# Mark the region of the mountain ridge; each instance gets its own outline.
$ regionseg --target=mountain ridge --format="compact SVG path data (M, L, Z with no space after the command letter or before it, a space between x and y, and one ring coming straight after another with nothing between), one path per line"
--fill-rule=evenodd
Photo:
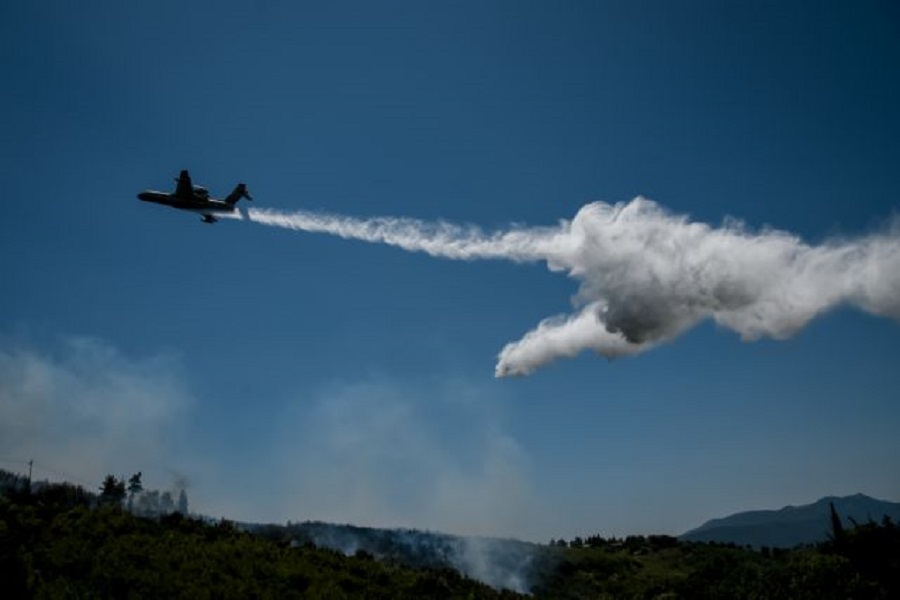
M860 492L846 496L825 496L811 503L797 506L787 505L779 509L767 509L744 511L706 521L701 525L682 534L678 539L685 541L717 542L758 547L766 546L785 548L827 540L831 530L830 507L833 503L845 527L854 527L854 522L880 521L886 516L895 521L900 521L900 503L876 499Z

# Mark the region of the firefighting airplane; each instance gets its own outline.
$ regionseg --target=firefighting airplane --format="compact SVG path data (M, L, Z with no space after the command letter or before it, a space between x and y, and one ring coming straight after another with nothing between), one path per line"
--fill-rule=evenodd
M210 198L209 193L205 187L193 185L187 170L182 170L179 177L175 179L177 186L173 193L168 193L149 190L142 192L136 196L141 200L166 205L175 208L200 214L203 222L212 224L218 221L216 215L228 215L236 212L236 204L241 198L252 199L244 184L240 182L224 200Z

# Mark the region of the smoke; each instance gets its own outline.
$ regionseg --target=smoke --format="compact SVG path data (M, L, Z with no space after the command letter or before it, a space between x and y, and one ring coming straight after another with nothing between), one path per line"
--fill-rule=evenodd
M286 474L275 483L281 490L265 514L288 520L300 517L328 522L345 522L374 527L431 528L456 534L490 536L516 534L540 537L534 516L539 513L531 480L530 461L522 446L503 429L497 401L480 390L463 385L446 383L425 388L381 379L328 386L300 403L291 403L277 419L283 428L272 436L273 463ZM452 436L446 426L455 423ZM253 498L253 506L259 506L260 500Z
M478 580L496 589L507 589L524 594L529 593L534 582L536 563L547 557L543 547L536 544L510 539L450 535L412 529L381 529L314 522L287 525L294 544L311 543L320 548L328 548L351 556L363 551L381 560L402 563L416 568L427 567L434 568L451 567L471 578Z
M96 489L105 474L122 475L174 463L183 431L181 424L195 402L181 380L177 362L169 357L132 358L100 340L84 337L65 337L51 350L41 349L30 343L11 340L0 335L0 456L33 457L36 477L62 478Z
M562 221L555 227L519 228L487 233L477 227L399 218L360 219L301 211L293 213L251 209L246 216L251 221L296 230L327 233L345 238L390 245L439 257L459 260L502 259L520 262L545 261L550 271L563 272L580 282L572 314L550 317L500 351L495 376L526 375L556 359L591 350L610 359L639 353L668 341L707 318L738 333L745 340L788 338L817 316L840 305L851 305L875 315L900 319L900 228L895 222L885 231L849 240L835 240L812 246L791 233L770 229L754 231L732 218L719 227L690 221L687 216L673 214L651 200L639 197L627 203L607 204L600 201L583 206L571 221Z
M497 589L509 589L518 593L526 594L531 592L534 563L539 555L538 548L515 541L487 538L468 537L460 540L460 547L457 553L451 555L454 567L469 576Z
M140 514L156 514L177 508L180 492L189 488L191 511L243 520L315 519L380 526L426 528L484 536L516 534L534 539L545 537L528 455L520 443L503 427L502 392L443 379L439 384L418 385L381 379L333 383L299 397L294 396L272 415L271 429L264 435L245 434L241 445L219 453L209 448L208 439L197 435L199 400L191 394L178 356L133 356L103 340L86 337L64 337L41 343L0 335L0 463L21 473L33 458L35 479L67 480L95 491L106 474L125 478L141 470L146 493L133 501Z

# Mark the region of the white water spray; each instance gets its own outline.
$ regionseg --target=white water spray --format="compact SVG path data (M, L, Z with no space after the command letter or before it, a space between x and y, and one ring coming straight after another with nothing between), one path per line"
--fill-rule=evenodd
M809 245L790 233L775 230L751 231L734 219L717 228L669 212L650 200L638 197L627 203L609 204L598 202L583 206L571 221L561 221L557 227L517 228L488 233L477 227L402 218L361 219L303 211L290 213L250 208L246 216L249 221L301 231L326 233L346 238L391 245L444 258L460 260L499 259L523 262L546 261L550 271L563 271L580 282L574 314L550 317L500 351L495 376L525 375L554 360L591 350L610 358L638 353L671 339L707 317L739 333L744 340L789 337L816 316L845 303L870 313L900 320L900 229L896 221L885 231L856 239Z
M521 228L487 234L475 225L461 226L441 221L429 222L406 218L379 217L364 219L303 211L288 213L264 209L248 209L248 219L258 223L307 232L325 233L345 238L400 247L408 251L422 251L432 256L457 260L502 259L523 262L537 261L545 258L560 242L561 228Z

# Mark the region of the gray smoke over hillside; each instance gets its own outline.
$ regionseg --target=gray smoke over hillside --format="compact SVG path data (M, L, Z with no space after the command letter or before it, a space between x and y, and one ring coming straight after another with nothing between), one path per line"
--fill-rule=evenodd
M636 354L670 340L707 318L738 333L743 340L790 337L815 317L840 305L850 305L875 315L900 319L900 229L896 221L883 231L860 238L810 245L791 233L770 229L755 232L733 219L716 228L670 212L654 202L640 197L627 203L609 204L598 202L583 206L571 221L562 221L555 227L519 228L487 233L478 228L400 218L361 219L302 211L293 213L251 209L246 215L251 221L295 230L326 233L346 238L391 245L437 257L459 260L502 259L518 262L544 261L552 272L563 272L580 283L571 314L548 317L517 341L507 344L500 352L495 370L496 376L526 375L554 360L590 350L609 358Z
M131 357L102 340L77 336L64 338L51 349L43 349L32 343L11 339L0 334L0 456L22 456L34 459L36 477L64 478L89 487L98 485L106 473L132 473L137 465L148 465L147 470L182 462L177 457L184 435L184 423L195 402L183 381L177 359L167 356ZM166 472L164 476L178 479L179 475Z
M306 522L286 526L285 530L292 538L294 544L312 544L321 548L328 548L350 556L365 552L381 560L397 561L416 568L430 568L451 567L472 578L498 589L507 589L520 593L530 593L537 563L550 560L542 546L517 540L482 537L459 536L409 529L382 529L315 522ZM261 531L280 527L245 524L246 529Z

